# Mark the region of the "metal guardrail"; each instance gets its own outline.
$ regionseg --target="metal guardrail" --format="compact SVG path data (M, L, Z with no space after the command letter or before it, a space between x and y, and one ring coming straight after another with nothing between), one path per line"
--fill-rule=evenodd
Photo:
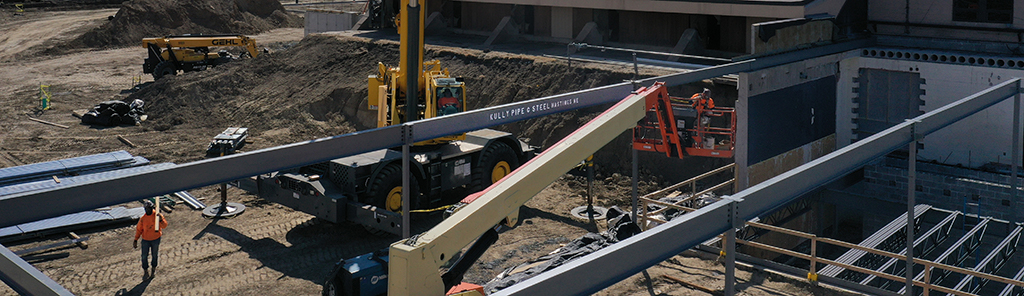
M823 243L850 249L854 249L902 261L906 261L906 256L899 254L864 247L854 244L829 238L819 237L813 234L755 222L746 222L746 226L758 228L811 240L811 247L809 253L803 253L761 243L737 239L737 243L760 249L794 257L810 261L808 272L808 280L817 281L816 268L818 264L836 265L849 270L899 282L907 279L903 277L819 257L816 253L818 243ZM924 278L920 281L915 279L914 286L923 288L925 296L929 295L930 290L957 295L976 295L970 293L930 283L932 270L937 269L946 272L952 272L1007 284L1024 287L1024 281L1017 280L936 262L915 258L913 262L924 266Z
M703 190L698 192L696 182L724 172L735 170L735 163L730 164L702 174L638 198L641 210L641 214L638 219L642 230L646 230L650 221L661 223L667 223L667 221L661 219L650 217L664 212L669 209L674 209L687 212L697 211L696 209L684 206L682 205L705 194L716 191L730 185L734 184L735 178ZM674 203L668 203L657 200L657 198L665 197L669 195L673 192L687 185L690 185L690 196L684 199ZM654 204L663 206L664 208L649 212L649 204Z

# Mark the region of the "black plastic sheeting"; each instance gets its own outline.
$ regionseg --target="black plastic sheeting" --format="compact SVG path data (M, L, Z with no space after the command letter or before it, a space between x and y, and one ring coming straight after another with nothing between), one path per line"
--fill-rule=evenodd
M81 118L83 124L108 126L129 125L138 125L142 120L141 116L146 113L143 111L144 101L137 99L129 103L115 100L102 102L97 105L90 111L84 114Z
M639 227L631 220L630 216L617 207L613 207L608 210L608 224L614 226L601 233L589 233L568 243L563 247L550 254L541 257L537 259L505 270L484 286L486 293L493 293L557 267L576 259L595 252L612 244L632 236L640 232ZM523 271L513 272L527 266L532 266Z

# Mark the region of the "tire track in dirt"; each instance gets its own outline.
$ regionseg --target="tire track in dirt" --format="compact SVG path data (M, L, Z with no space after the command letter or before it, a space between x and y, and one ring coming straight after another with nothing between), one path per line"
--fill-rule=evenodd
M172 246L162 245L160 266L164 268L162 275L167 276L173 276L168 270L176 266L189 266L224 256L219 254L230 254L242 251L232 240L243 236L253 240L268 238L284 237L284 234L300 225L309 224L312 218L302 213L295 213L297 217L290 219L283 219L279 216L265 216L260 219L237 230L236 234L222 237L212 234L205 234L203 238ZM79 264L73 269L86 271L67 278L55 279L71 291L105 294L111 294L117 291L101 291L119 285L127 278L137 277L141 274L139 267L139 252L136 250ZM47 272L49 274L60 273L63 268Z

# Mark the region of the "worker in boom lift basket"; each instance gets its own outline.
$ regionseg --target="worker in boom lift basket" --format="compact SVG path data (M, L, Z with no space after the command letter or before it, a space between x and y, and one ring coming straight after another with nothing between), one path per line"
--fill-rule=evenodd
M710 90L704 87L703 92L694 94L691 98L694 110L695 108L700 114L703 110L704 115L711 115L711 109L715 108L714 102L710 95Z
M167 227L167 222L163 215L156 212L154 203L147 200L144 201L145 215L139 219L136 229L135 239L133 243L133 248L138 248L139 238L143 238L141 259L144 272L144 278L149 278L154 276L158 262L159 247L162 230ZM152 271L150 272L147 260L150 253L152 253Z

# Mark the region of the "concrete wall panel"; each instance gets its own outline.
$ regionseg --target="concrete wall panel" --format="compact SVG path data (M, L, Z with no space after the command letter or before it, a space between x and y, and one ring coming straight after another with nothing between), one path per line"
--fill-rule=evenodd
M771 150L781 154L766 159L759 145L749 142L752 133L763 127L753 127L754 122L770 122L776 119L781 122L788 120L782 115L775 116L763 110L751 110L755 107L760 108L758 103L752 103L750 98L828 77L834 77L832 87L836 87L836 81L844 78L839 72L840 61L845 57L852 56L852 52L816 58L752 72L739 72L738 88L739 94L736 104L737 114L737 137L735 161L737 165L737 190L741 190L828 153L836 149L835 137L830 135L836 131L816 137L809 136L818 132L793 131L797 136L809 138L801 143L786 143L788 147L779 152L777 147ZM836 106L839 90L834 88L832 94L818 94ZM831 116L822 114L823 118L834 118L833 129L843 119L839 119L840 110L834 110ZM810 111L800 103L785 105L797 110ZM751 114L755 115L763 118L750 118ZM822 112L815 110L816 116ZM845 120L849 121L850 117L846 115ZM806 120L810 127L810 118ZM809 98L810 102L814 102L813 98Z
M357 13L328 10L308 10L305 14L304 34L316 33L334 31L343 31L352 29L353 25L358 21L360 16Z
M503 17L511 15L512 9L512 5L504 4L478 3L472 2L463 2L461 19L462 25L462 29L473 31L485 31L489 32L494 30Z
M546 36L544 37L552 36L552 8L545 6L539 6L534 8L534 35L539 36Z
M551 37L560 38L565 38L570 39L574 38L575 31L573 31L573 9L564 7L551 7Z
M851 90L859 85L853 81L857 68L869 68L896 71L908 71L919 72L925 82L921 87L924 92L921 98L925 103L921 110L925 112L931 111L999 83L1015 77L1024 77L1024 70L937 63L917 61L862 57L842 62L843 76L839 79L838 122L840 145L847 146L854 137L851 133L851 124L843 124L854 117L852 110L845 107L857 107L852 102L854 95ZM1012 101L1007 100L930 135L923 140L924 148L918 152L919 159L934 160L941 163L977 167L989 162L1008 164L1010 159L1012 112Z

